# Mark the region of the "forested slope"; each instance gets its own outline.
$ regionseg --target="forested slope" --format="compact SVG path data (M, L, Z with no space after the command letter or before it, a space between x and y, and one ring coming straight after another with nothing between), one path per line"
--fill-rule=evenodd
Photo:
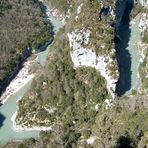
M39 2L36 0L1 0L0 3L0 88L1 88L4 81L10 74L20 61L22 62L21 55L26 56L27 55L22 55L24 51L28 48L32 48L35 50L37 50L48 41L52 39L51 35L52 31L52 26L47 23L41 11Z
M112 53L114 46L114 30L115 20L114 11L116 6L116 2L124 2L124 0L114 1L116 0L81 0L79 1L75 0L71 1L65 0L46 0L51 6L57 9L62 13L66 15L68 11L71 13L66 25L58 32L53 45L50 50L44 71L34 80L31 88L27 94L18 102L18 107L16 120L16 124L26 127L43 126L47 127L51 126L53 131L41 131L40 134L41 139L37 141L33 139L20 143L16 143L16 147L24 147L63 148L104 148L144 148L148 146L148 114L147 95L141 95L136 92L136 93L126 97L119 97L112 101L111 95L109 93L106 86L107 82L100 72L93 67L89 66L88 67L80 64L78 68L73 65L78 61L72 61L73 50L70 46L70 41L67 34L69 33L74 34L74 38L79 38L72 41L80 48L76 49L80 56L85 55L90 48L99 56L108 56L114 61L106 68L110 73L110 74L117 78L116 71L118 71L116 58L116 54ZM87 30L91 31L90 38L86 38ZM78 52L82 49L86 49L84 53ZM137 13L133 12L135 16L139 13L139 9ZM86 59L91 60L91 58L86 56ZM105 63L109 63L107 59ZM133 10L137 11L135 7ZM113 11L108 11L108 9Z

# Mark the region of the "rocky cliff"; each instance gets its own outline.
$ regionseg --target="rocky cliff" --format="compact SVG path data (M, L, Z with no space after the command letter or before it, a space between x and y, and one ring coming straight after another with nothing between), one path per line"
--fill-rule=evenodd
M148 6L148 0L136 0L134 1L138 2L143 6L147 8Z
M115 94L116 84L118 80L118 76L119 74L117 66L117 63L115 58L113 58L115 54L115 50L113 46L113 42L110 42L110 48L108 52L104 51L106 50L106 43L105 39L100 39L104 36L98 33L100 32L98 31L94 32L98 35L98 43L100 42L97 47L94 46L92 42L92 38L91 38L94 31L94 30L89 23L86 28L86 25L84 21L84 24L82 24L78 27L67 34L69 39L69 42L71 50L71 57L74 67L74 68L85 67L92 67L96 69L106 80L107 84L107 88L113 99L115 98ZM98 9L99 15L97 16L100 21L98 24L99 26L99 23L103 25L105 24L107 28L110 28L110 21L114 21L114 6L112 6L108 5L103 2L100 2L102 3L98 5ZM84 9L85 5L86 4L82 3L77 7L77 10L75 20L77 23L81 18L81 14L83 15L85 8ZM108 21L109 22L104 22L105 17L110 17ZM112 72L112 68L114 69L114 73ZM96 52L96 47L97 49L99 53ZM125 3L124 0L122 5ZM102 40L102 42L99 41L100 40ZM121 11L124 11L124 7L123 10ZM113 40L113 39L114 38L110 39Z

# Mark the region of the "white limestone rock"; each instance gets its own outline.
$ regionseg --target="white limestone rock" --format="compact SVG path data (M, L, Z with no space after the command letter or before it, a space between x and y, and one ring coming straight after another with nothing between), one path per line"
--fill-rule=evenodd
M79 15L81 13L82 7L84 4L83 3L79 5L77 9L77 15Z
M82 45L87 45L89 42L89 40L91 32L88 28L87 30L83 28L83 29L79 31L79 30L76 29L76 30L70 33L68 33L69 43L72 50L70 54L74 65L74 68L83 67L92 67L94 68L101 73L101 74L106 80L107 84L107 88L111 95L114 100L115 96L115 93L116 83L118 80L114 78L113 77L110 73L110 70L108 69L109 65L113 63L113 61L109 55L101 55L97 56L93 49L84 48ZM112 52L114 52L113 50Z
M146 45L140 41L139 40L138 47L139 51L138 49L140 57L140 63L143 63L145 61L147 49L147 45Z
M95 106L95 111L98 112L99 110L99 105L97 103Z
M79 16L82 10L82 6L85 4L81 3L77 8L77 14L75 18L76 22L79 18Z
M105 105L106 109L107 109L113 105L113 103L111 99L107 99L103 102L105 102Z
M57 111L57 108L50 108L44 107L45 110L50 114L56 113L54 112Z
M93 144L95 141L96 140L96 136L91 136L88 140L87 138L87 142L86 140L87 144L92 145L93 145Z
M142 13L140 21L139 26L140 31L143 32L148 31L148 14L144 13Z

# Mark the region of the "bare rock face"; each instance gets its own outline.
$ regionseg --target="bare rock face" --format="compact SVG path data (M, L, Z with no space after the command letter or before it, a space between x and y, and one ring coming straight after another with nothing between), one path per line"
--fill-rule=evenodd
M139 28L141 32L145 32L146 31L147 33L148 29L148 15L145 13L143 13L141 19L140 18Z
M148 0L138 0L139 3L143 6L147 8L148 8Z

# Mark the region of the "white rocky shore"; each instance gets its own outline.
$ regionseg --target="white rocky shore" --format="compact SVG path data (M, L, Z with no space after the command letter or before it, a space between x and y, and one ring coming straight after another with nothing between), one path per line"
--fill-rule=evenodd
M101 73L101 74L106 80L107 84L107 88L111 95L114 100L115 96L115 94L116 82L119 80L114 78L113 77L110 73L109 66L114 63L110 56L110 54L106 55L101 55L97 56L93 49L85 48L81 45L83 44L86 45L89 43L89 39L90 37L91 31L87 29L87 30L83 28L82 30L74 30L73 32L69 33L68 34L69 42L70 46L72 49L71 54L71 58L73 62L74 66L74 68L83 67L92 67L94 68ZM118 76L118 71L115 71L117 74ZM115 52L114 50L111 52Z
M147 63L148 59L148 55L147 57L148 49L148 44L143 42L141 38L138 42L138 46L140 58L140 63L143 68L142 69L142 77L146 78L145 79L145 82L147 82L148 78L148 61ZM140 18L139 29L141 33L142 36L145 32L148 32L148 14L144 13L143 12ZM146 92L147 94L147 89L143 87L142 86L141 84L141 88L139 92L141 93ZM145 63L144 65L142 64Z
M61 24L65 24L66 22L66 18L69 18L68 14L66 17L62 14L60 14L60 12L56 9L48 9L47 14L48 16L51 15L55 18L61 22L63 23Z
M28 59L23 65L23 67L19 72L15 78L11 81L9 85L6 89L5 91L0 98L2 104L3 104L14 94L24 86L31 80L34 78L34 74L32 73L30 73L30 68L33 63L37 62L38 58L36 58L32 60Z
M42 126L38 127L36 126L30 127L19 125L17 125L15 120L17 115L17 112L15 112L12 117L11 120L13 124L13 130L18 131L16 132L23 131L51 131L52 129L51 125L50 127L46 127Z
M70 18L71 14L71 12L69 11L71 11L69 8L66 14L62 14L59 10L55 8L51 8L49 4L48 6L49 2L45 0L38 0L41 2L47 7L47 13L46 11L47 15L51 15L62 23L63 25L66 24L66 20ZM72 5L69 7L72 8Z

